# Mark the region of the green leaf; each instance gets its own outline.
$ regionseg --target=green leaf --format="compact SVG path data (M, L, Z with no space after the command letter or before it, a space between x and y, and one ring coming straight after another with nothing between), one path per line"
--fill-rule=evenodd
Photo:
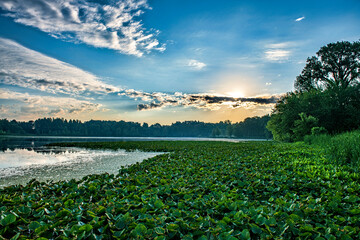
M266 218L260 215L259 215L256 220L256 222L258 225L262 225L265 224Z
M18 233L9 240L17 240L19 238L20 234L21 233Z
M157 199L154 204L155 208L159 209L163 207L164 205L164 203L159 199Z
M123 231L118 231L114 232L114 236L117 237L121 237L121 236L125 231L126 229L121 230Z
M308 224L305 225L300 227L300 230L307 231L305 232L310 232L314 230L312 226Z
M165 229L161 227L157 227L154 229L156 234L161 235L165 234Z
M262 231L262 229L258 226L255 224L251 224L251 231L256 234L260 234Z
M41 233L46 231L47 229L48 231L48 226L44 225L45 226L41 226L35 229L35 233L39 235Z
M83 231L88 232L92 230L93 228L93 226L89 224L86 224L82 226L79 228L79 231Z
M165 236L158 236L153 239L155 240L165 240L166 239Z
M29 229L31 230L35 230L36 228L40 227L40 223L36 221L34 221L29 224Z
M169 224L167 227L168 230L174 232L178 231L179 227L177 224Z
M142 235L146 234L147 230L146 226L142 224L139 224L135 227L134 232L137 236L138 235L142 236Z
M356 215L360 214L360 208L355 208L357 209L353 209L349 211L351 214Z
M70 211L66 209L65 209L61 210L61 211L57 213L55 217L58 218L63 218L63 217L72 215Z
M71 199L68 199L64 204L64 205L66 208L70 208L74 203L75 202Z
M203 235L199 238L197 239L199 240L208 240L208 238L204 235Z
M1 218L0 224L4 226L7 226L15 222L16 220L16 216L13 214L10 214L6 215L2 220Z
M22 206L18 208L18 211L22 214L27 215L31 213L31 208L24 206Z
M241 239L246 240L251 239L250 232L246 229L245 229L241 232L240 237Z

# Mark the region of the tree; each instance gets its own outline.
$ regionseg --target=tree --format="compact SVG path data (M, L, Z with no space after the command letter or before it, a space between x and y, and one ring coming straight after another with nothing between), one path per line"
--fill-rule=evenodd
M213 129L212 134L213 137L217 137L221 135L221 132L219 128L217 127Z
M293 129L294 135L296 141L303 140L304 136L310 134L312 129L315 127L317 127L318 121L318 119L310 115L308 116L303 112L299 114L300 119L296 120L295 120Z
M317 55L307 59L307 63L300 75L296 78L295 85L295 89L300 92L305 91L311 91L312 89L323 90L330 89L335 90L344 89L350 86L353 86L359 83L360 69L360 43L359 41L351 43L346 41L341 41L343 42L331 43L321 48L316 54Z
M291 92L280 98L274 109L267 127L274 134L274 139L284 141L292 141L301 140L305 134L310 134L312 127L305 125L305 116L311 116L317 119L316 124L308 124L314 127L318 127L332 134L351 130L359 128L360 124L360 50L360 42L339 42L329 44L323 47L318 51L316 56L307 59L307 63L301 73L296 79L295 84L296 92Z

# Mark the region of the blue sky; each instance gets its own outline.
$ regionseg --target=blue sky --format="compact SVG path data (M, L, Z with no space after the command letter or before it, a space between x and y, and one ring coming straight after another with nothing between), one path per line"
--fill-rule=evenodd
M131 121L168 124L180 120L197 120L212 122L229 119L236 122L248 117L270 113L277 97L293 89L293 82L304 66L307 57L315 55L321 46L338 41L358 41L360 37L360 1L221 1L204 0L194 1L183 0L161 1L131 0L121 1L91 0L1 0L0 5L0 98L1 118L28 120L43 117L60 117L85 120L95 119Z

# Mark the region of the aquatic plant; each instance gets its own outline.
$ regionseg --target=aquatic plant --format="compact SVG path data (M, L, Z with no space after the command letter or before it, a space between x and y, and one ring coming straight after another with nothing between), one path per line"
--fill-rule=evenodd
M360 174L349 167L329 163L320 150L301 143L290 144L267 142L232 143L218 142L110 142L106 143L80 143L60 144L64 146L74 146L117 149L169 152L119 170L118 176L106 174L85 176L80 182L75 180L52 183L41 183L34 180L25 186L13 186L0 189L0 234L3 238L22 239L193 239L354 239L360 238Z

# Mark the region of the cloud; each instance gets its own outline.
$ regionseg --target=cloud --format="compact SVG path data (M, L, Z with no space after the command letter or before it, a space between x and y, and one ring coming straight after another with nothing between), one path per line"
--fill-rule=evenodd
M296 46L296 43L292 42L279 42L281 43L277 43L267 44L266 47L270 49L279 49L288 48Z
M155 30L147 31L139 18L146 9L150 9L146 0L104 1L68 0L55 1L53 0L0 0L0 8L6 12L5 16L13 18L16 22L37 28L47 33L56 38L77 43L84 43L91 46L116 50L124 54L142 56L145 52L149 52L153 50L161 51L165 51L165 45L161 45L156 37L160 31Z
M106 84L94 75L69 64L47 56L27 48L9 39L0 38L0 82L9 85L15 85L27 88L35 89L52 93L62 93L75 95L86 92L99 93L118 92L120 89L114 86Z
M297 22L299 22L305 19L304 15L303 17L300 17L294 20Z
M25 88L40 90L46 92L56 94L58 93L67 94L74 97L65 98L44 96L32 96L28 94L7 91L1 90L1 99L10 99L22 102L21 109L15 107L19 113L30 113L42 115L56 114L60 115L61 113L68 114L80 113L86 111L98 111L101 105L72 98L94 94L105 95L112 92L118 96L124 96L140 102L137 107L138 110L145 110L158 109L169 106L194 107L199 109L212 110L216 110L223 106L228 106L232 108L249 108L253 105L274 104L277 98L275 97L266 98L262 97L252 98L238 98L206 94L186 94L177 92L173 93L153 92L152 93L131 89L119 88L105 83L94 75L69 64L44 55L40 53L24 47L17 43L11 40L0 38L0 83L18 86Z
M33 116L37 117L39 116L63 117L64 114L69 114L75 116L81 113L89 113L99 111L103 111L102 105L88 101L75 99L75 98L60 97L46 96L35 95L31 95L27 93L22 93L13 91L6 89L0 89L0 99L5 100L9 100L16 101L16 104L0 105L2 110L0 114L1 118L15 117L19 118L26 116Z
M271 49L273 50L269 50L265 51L265 57L267 60L274 61L279 61L288 59L291 53L289 50L277 49Z
M207 65L205 63L192 59L190 61L189 59L188 66L190 67L194 70L200 70L204 69Z
M279 96L263 97L244 98L244 97L239 98L223 96L216 95L202 94L188 94L176 93L172 95L170 94L166 95L166 97L160 99L156 97L158 93L151 94L147 92L146 96L148 101L152 101L149 103L142 103L137 106L138 111L164 108L162 107L171 106L194 107L199 109L210 110L217 110L221 108L221 106L227 105L231 108L252 108L258 105L274 105L279 98Z
M117 94L121 96L126 96L143 102L137 105L137 110L141 111L146 110L150 110L163 108L168 106L177 107L175 106L186 107L192 107L205 110L218 110L222 106L228 105L231 108L251 108L257 105L272 105L276 103L280 96L260 97L232 97L213 94L200 93L198 94L189 94L177 92L171 94L169 93L164 93L156 92L150 93L136 90L132 89L124 90Z
M292 54L292 50L291 49L297 46L297 43L293 42L279 42L281 43L277 43L267 44L265 46L266 50L264 51L265 59L269 61L281 62L289 59L290 55Z

